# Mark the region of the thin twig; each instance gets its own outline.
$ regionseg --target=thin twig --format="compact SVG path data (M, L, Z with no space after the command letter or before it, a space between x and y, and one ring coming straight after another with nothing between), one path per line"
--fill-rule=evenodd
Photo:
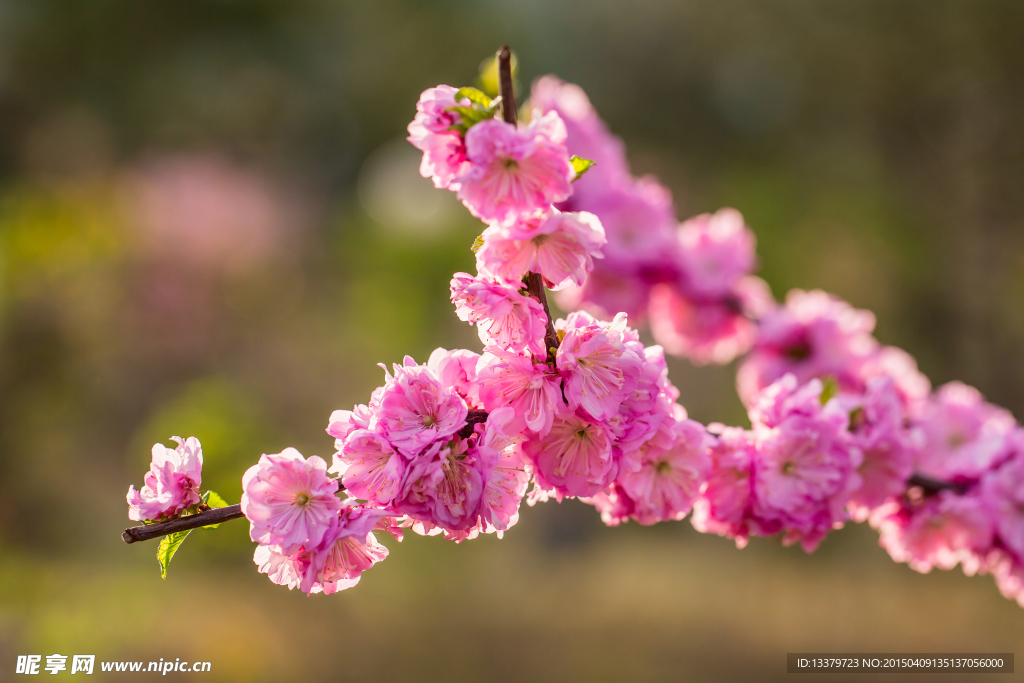
M926 495L933 495L945 490L951 490L962 495L967 489L966 485L947 482L939 480L923 475L914 473L908 481L908 487L920 487Z
M153 539L176 532L193 529L234 519L244 517L239 504L217 508L165 522L126 528L122 534L122 540L129 544Z
M502 101L501 107L503 121L516 125L516 108L511 63L511 51L507 45L499 49L498 56L499 89ZM545 344L548 354L548 360L554 360L554 351L559 347L559 341L550 311L544 286L543 279L540 274L531 272L524 278L529 294L542 305L547 320L545 336Z

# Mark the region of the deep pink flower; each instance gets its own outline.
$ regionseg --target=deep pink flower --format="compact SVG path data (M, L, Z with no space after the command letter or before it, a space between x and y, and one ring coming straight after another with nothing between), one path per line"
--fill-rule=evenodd
M1016 430L1016 422L1009 411L986 402L978 390L959 382L952 382L943 386L926 402L919 406L917 424L924 434L924 442L916 466L921 473L940 479L966 478L972 480L999 463L1007 455L1012 444L1007 438Z
M687 296L678 284L658 284L650 292L649 316L652 335L670 354L685 357L697 364L715 363L725 364L749 350L755 339L757 329L752 319L766 313L773 305L769 288L762 279L751 276L738 281L732 295L718 299L697 300Z
M478 276L474 277L464 273L456 273L451 282L451 298L460 319L476 325L478 333L485 346L497 345L502 348L518 352L527 352L545 358L544 338L547 319L542 306L537 300L520 292L518 286L507 285Z
M931 384L929 379L919 371L915 358L902 349L891 346L883 346L867 361L862 371L865 382L874 377L891 377L905 407L908 412L914 412L931 394Z
M417 365L413 358L406 356L403 366L394 365L394 378L389 378L380 397L379 416L381 431L394 447L409 456L415 455L435 441L453 434L465 424L468 411L468 405L453 387L443 385L429 367Z
M998 468L985 474L981 482L980 497L989 513L999 538L1004 546L1010 550L1019 560L1024 561L1024 433L1018 428L1011 438L1014 445L1014 456Z
M880 531L880 544L887 550L894 561L907 563L916 571L928 573L934 566L947 571L960 563L967 574L975 574L991 545L993 529L983 503L976 495L963 496L947 490L920 500L901 499L883 505L872 515L871 524Z
M627 259L611 258L606 257L595 264L595 269L587 276L583 286L571 285L555 292L555 300L563 310L584 310L601 319L610 319L618 312L625 312L629 320L635 323L646 318L649 298L652 286L642 275L640 265Z
M295 448L287 448L279 454L262 455L258 463L247 470L242 479L241 509L251 524L250 535L253 541L261 544L282 546L285 552L290 554L302 546L309 548L318 544L342 505L337 496L338 482L327 476L327 463L316 455L306 459Z
M368 501L375 506L387 507L400 491L406 467L403 459L381 434L365 429L358 429L347 436L338 452L334 456L334 462L331 471L341 475L342 484L350 496Z
M520 129L499 119L484 120L470 128L465 137L466 153L472 167L460 178L459 198L473 215L487 222L507 224L525 216L547 211L551 204L564 200L572 193L571 182L575 175L565 144L565 126L556 113L550 113L533 119L526 127Z
M659 345L643 348L643 363L641 375L633 391L625 398L620 406L618 415L606 422L615 435L615 447L627 455L636 450L656 433L662 422L672 417L681 420L686 419L685 410L675 403L679 396L679 391L669 380L663 350Z
M865 521L874 509L892 497L902 494L912 473L917 450L920 448L921 435L919 430L907 428L904 423L903 402L892 377L880 376L868 380L864 395L840 397L840 402L850 413L850 429L854 445L863 453L863 460L858 470L863 484L852 494L849 505L853 518L857 521Z
M711 469L707 483L694 505L691 521L695 529L703 533L714 533L735 539L737 546L742 548L746 545L749 534L748 521L753 491L752 468L757 449L753 433L741 428L712 425L718 434L718 438L709 451Z
M253 557L261 573L266 573L272 582L292 589L297 587L308 594L323 592L328 595L353 586L359 582L362 572L388 556L388 550L377 542L372 531L382 518L390 514L384 511L364 508L348 501L332 518L320 543L288 551L277 545L259 545Z
M633 500L627 495L620 484L615 482L608 489L586 498L581 498L582 501L595 507L601 515L602 522L609 526L617 526L629 520L634 510Z
M524 454L530 458L535 468L534 478L537 486L542 489L553 489L557 497L593 496L610 485L617 473L611 446L611 434L601 424L576 415L555 418L551 429L546 436L529 439L522 446Z
M565 335L557 351L556 366L565 377L564 394L571 408L580 407L596 420L604 420L618 413L620 405L635 389L639 381L644 360L626 342L627 325L625 315L619 313L611 323L602 323L583 312L574 312L558 324L564 326Z
M863 368L878 351L878 343L871 335L875 322L875 316L867 311L855 309L845 302L820 290L808 292L793 289L787 296L785 306L774 310L761 319L753 350L740 367L737 376L737 385L741 398L748 404L764 388L787 373L793 373L801 384L816 377L832 376L842 389L857 392L863 390Z
M648 525L663 521L683 519L689 512L710 472L711 465L708 451L715 439L699 423L688 420L663 422L655 436L640 447L640 471L620 475L618 482L634 504L633 515L640 524Z
M513 421L507 426L508 434L518 434L528 429L542 436L548 434L555 416L570 412L562 399L561 378L544 363L535 363L532 358L521 356L498 349L489 349L481 358L478 370L480 398L486 410L493 411L504 406L510 406L514 411Z
M393 504L394 509L407 515L412 519L427 523L427 532L434 526L449 532L468 530L477 523L486 476L482 459L476 449L476 439L456 438L437 449L433 448L421 454L409 463L401 495Z
M553 211L504 227L493 224L482 233L483 243L476 255L477 269L482 275L519 286L524 276L531 271L541 274L550 289L559 290L572 284L581 285L594 266L594 258L601 258L601 249L605 242L604 230L595 215L584 212L572 213Z
M199 492L203 460L201 444L194 436L184 440L175 436L171 439L178 444L176 449L171 449L159 444L153 445L150 471L145 475L143 488L138 492L131 485L126 497L129 507L129 519L136 521L153 521L177 515L186 508L202 501Z
M793 390L794 378L789 375L765 390L769 401L762 397L756 400L757 409L751 412L757 449L753 462L754 487L751 520L754 530L765 535L785 531L784 543L801 542L805 550L811 552L831 529L841 526L846 517L845 507L852 493L860 487L861 481L857 471L863 456L854 445L848 429L849 415L834 398L824 406L811 399L821 393L821 382L814 380L804 387ZM778 407L764 405L774 398Z
M442 85L424 90L417 104L417 114L408 127L409 142L424 153L420 168L421 176L431 178L437 188L459 189L458 178L467 172L470 167L464 142L460 134L448 129L461 121L458 114L447 109L455 106L457 89L451 86Z
M502 533L518 521L519 508L529 482L529 475L524 459L517 443L519 434L514 431L514 410L508 406L491 411L485 424L477 427L479 434L477 452L487 476L480 507L480 529L485 533L496 533L500 539Z

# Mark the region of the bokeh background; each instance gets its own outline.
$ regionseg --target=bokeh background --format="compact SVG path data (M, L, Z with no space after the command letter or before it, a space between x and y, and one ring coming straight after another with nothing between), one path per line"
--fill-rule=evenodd
M96 654L98 660L211 660L210 680L459 680L718 681L783 680L786 651L1014 651L1024 656L1024 610L1000 597L991 580L938 572L924 577L890 561L870 529L855 525L832 535L813 556L762 538L740 552L727 540L696 534L688 524L605 529L594 511L574 501L528 508L504 540L485 538L459 545L433 538L408 538L355 589L332 597L292 594L256 573L244 523L191 534L162 582L151 544L123 545L128 484L140 485L152 444L174 434L199 436L207 459L203 483L237 503L240 475L259 455L291 445L329 458L333 444L324 431L330 411L364 401L383 376L376 363L426 358L435 346L480 348L473 331L454 317L447 290L452 271L473 269L469 245L480 228L449 194L417 176L417 153L402 140L420 90L438 83L470 84L482 60L507 41L518 53L521 85L550 72L583 86L612 129L626 140L635 173L654 173L672 190L680 218L730 205L741 210L758 236L762 273L780 299L790 287L824 288L878 314L878 338L911 351L935 384L961 378L1021 417L1024 405L1024 3L1007 1L881 0L566 0L374 2L327 0L0 0L0 680L12 680L17 654ZM703 421L743 422L731 368L696 368L678 360L669 366L691 416Z

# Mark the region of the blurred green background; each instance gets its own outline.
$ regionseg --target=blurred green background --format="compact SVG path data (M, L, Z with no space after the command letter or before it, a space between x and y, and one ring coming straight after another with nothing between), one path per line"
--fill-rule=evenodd
M241 474L259 455L291 445L329 458L328 415L365 399L383 377L375 363L426 358L435 346L480 348L473 330L454 317L447 290L452 271L473 269L469 245L480 228L452 198L417 175L417 153L402 140L420 90L439 83L469 84L482 60L507 41L518 53L522 86L548 72L580 84L628 147L635 174L655 173L673 192L680 218L728 205L741 209L758 237L762 273L780 299L790 287L826 289L878 314L878 338L911 351L935 384L961 378L1021 416L1024 404L1024 3L981 0L732 0L343 2L323 0L0 0L0 680L12 680L17 654L96 654L98 660L211 660L210 680L463 680L716 681L783 680L786 651L1010 652L1024 642L1024 610L1000 597L991 580L938 572L924 577L890 561L871 529L854 525L831 536L814 556L759 538L743 551L682 524L605 529L594 511L574 501L528 509L503 541L488 537L459 545L433 538L408 538L355 589L329 598L291 593L256 573L244 523L192 534L161 582L152 544L123 545L128 484L140 485L152 444L176 434L201 438L206 460L203 484L238 502ZM732 385L734 368L695 368L676 360L670 374L693 418L738 423L745 419Z

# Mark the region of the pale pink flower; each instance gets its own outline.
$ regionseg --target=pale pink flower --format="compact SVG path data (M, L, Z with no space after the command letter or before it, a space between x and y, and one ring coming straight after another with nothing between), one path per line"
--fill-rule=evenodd
M459 188L458 178L469 170L470 163L466 155L466 147L460 133L449 129L461 121L459 114L448 109L457 105L455 98L458 89L445 84L423 91L417 104L417 114L408 127L408 141L424 153L419 172L423 177L432 179L436 188L447 188L457 192ZM468 100L461 101L468 104Z
M1014 600L1022 607L1024 607L1024 561L1010 553L992 550L986 558L986 572L992 574L1002 595L1006 598Z
M745 223L741 214L734 209L724 208L713 214L703 214L690 219L680 225L678 235L680 246L679 252L683 276L684 288L688 295L698 300L729 297L741 279L751 274L756 265L755 237Z
M594 265L594 270L587 276L583 286L571 285L554 293L557 304L564 310L584 310L601 319L610 319L618 312L625 312L629 320L635 323L646 318L650 293L652 285L644 279L639 265L626 259L610 258L606 257Z
M719 299L698 300L690 297L676 284L661 284L654 286L650 294L649 313L651 332L655 339L670 354L685 357L699 365L708 363L725 364L749 350L755 339L757 328L752 319L772 309L771 294L766 283L759 278L751 276L739 280L732 295Z
M321 541L317 544L286 550L278 545L259 545L253 556L260 573L266 573L273 583L293 589L297 587L308 594L319 593L331 594L358 584L363 571L387 557L388 550L377 542L372 530L388 512L364 508L346 500L340 510L333 515Z
M1014 445L1014 456L998 468L985 474L981 482L980 497L989 513L999 538L1003 545L1015 554L1017 558L1024 560L1024 432L1017 428L1012 438Z
M406 356L403 366L394 365L394 377L388 380L381 395L378 413L381 431L394 447L410 456L417 454L433 442L453 434L465 425L468 407L465 401L453 387L443 385L429 367L417 365L413 358Z
M484 120L472 126L465 136L466 153L472 166L460 179L459 198L472 214L486 222L506 224L525 216L548 210L551 204L564 200L572 193L571 182L575 175L565 144L566 128L555 112L534 118L526 127L520 129L499 119Z
M622 141L611 134L592 106L585 92L576 84L568 84L551 75L538 78L532 85L529 100L530 106L544 113L555 111L563 121L567 132L566 147L581 157L594 161L596 165L574 184L574 194L568 201L573 201L581 194L587 197L600 196L610 186L629 179L629 168Z
M452 388L466 401L470 408L484 408L479 398L479 386L476 373L480 355L472 351L464 349L447 350L442 348L437 348L431 353L427 365L443 386Z
M608 526L616 527L629 520L634 511L634 502L625 492L620 484L615 482L607 489L587 498L581 498L582 501L595 507L601 515L602 522Z
M857 396L840 396L840 402L850 413L850 430L854 444L864 456L858 471L863 483L851 496L849 506L855 521L866 521L872 510L892 497L902 494L912 473L917 450L921 445L920 430L907 428L904 423L903 402L892 377L880 376L868 380L865 394Z
M748 519L753 493L752 467L756 454L756 445L753 433L738 427L725 427L721 425L712 425L719 436L709 451L711 467L707 482L694 506L691 522L698 531L734 538L738 547L745 547L749 535Z
M618 473L611 446L611 434L601 424L576 415L556 418L547 436L529 439L522 446L524 454L532 461L535 469L534 478L537 486L542 489L553 489L557 497L592 496L609 486Z
M640 524L648 525L663 521L683 519L689 512L710 472L711 465L708 451L715 439L700 424L691 420L671 421L664 422L653 438L640 446L640 471L620 475L618 481L622 489L634 503L633 515Z
M482 234L483 243L476 255L477 268L481 275L518 286L529 272L536 272L543 276L546 285L553 290L559 290L572 284L581 285L594 267L594 258L601 258L601 249L606 241L600 221L594 215L585 212L573 213L561 213L553 209L550 213L536 216L505 227L491 224Z
M934 567L945 570L953 569L959 562L968 575L975 573L992 543L993 529L983 502L976 496L962 496L948 489L920 500L899 499L879 507L872 516L871 523L880 532L880 542L895 562L906 562L915 571L927 573Z
M485 346L497 346L517 352L528 352L541 357L547 356L544 341L547 317L541 304L535 299L520 292L521 283L517 286L507 285L480 276L474 277L464 273L456 273L451 282L451 298L460 319L476 325L479 336Z
M1009 454L1011 445L1009 438L1018 426L1009 411L986 402L978 390L959 382L951 382L941 387L929 400L918 406L916 423L924 434L924 444L916 464L920 472L938 479L949 480L956 478L973 479L995 466Z
M138 492L131 485L126 497L129 505L129 519L136 521L154 521L175 516L190 506L202 501L199 493L203 460L201 444L194 436L184 440L175 436L171 439L179 445L174 450L158 443L153 445L150 471L145 475L143 488Z
M492 412L504 406L510 406L514 411L513 421L506 427L508 434L518 434L528 429L543 436L547 434L555 417L570 412L563 400L561 386L562 378L551 370L545 363L535 363L532 358L517 355L500 349L491 348L481 358L478 370L480 398L485 408Z
M931 394L931 384L929 379L919 371L915 358L902 349L891 346L883 346L868 360L862 371L865 381L875 377L891 377L907 411L915 411Z
M599 195L578 199L574 196L568 203L580 210L589 212L599 217L608 243L602 251L606 257L616 262L633 264L639 279L654 281L673 281L680 272L680 245L675 231L676 225L675 211L670 192L651 176L638 179L626 179L608 188ZM599 170L596 166L588 174Z
M338 482L327 476L327 463L316 455L306 459L295 448L287 448L279 454L262 455L258 463L247 470L242 479L241 509L251 524L250 535L253 541L265 545L280 545L289 555L301 546L309 548L318 544L342 505L337 496Z
M345 438L354 431L361 429L367 429L374 430L377 421L372 409L366 405L356 405L352 411L344 410L336 410L332 412L326 432L335 439L335 447L339 452L343 447Z
M405 462L382 435L366 429L359 429L348 434L339 450L334 456L334 462L331 471L341 475L342 484L350 496L368 501L372 504L385 507L397 496L400 491L405 471Z
M580 407L596 420L604 420L618 413L620 405L636 388L642 371L643 359L626 342L627 327L625 315L620 313L611 323L602 323L583 312L574 312L558 324L564 326L565 335L557 351L556 360L557 369L565 376L564 394L571 407Z
M513 431L515 412L510 406L491 411L485 424L477 428L480 433L477 451L487 475L480 507L480 528L485 533L495 533L499 536L518 521L520 504L525 494L530 479L525 460L516 442L518 434Z

